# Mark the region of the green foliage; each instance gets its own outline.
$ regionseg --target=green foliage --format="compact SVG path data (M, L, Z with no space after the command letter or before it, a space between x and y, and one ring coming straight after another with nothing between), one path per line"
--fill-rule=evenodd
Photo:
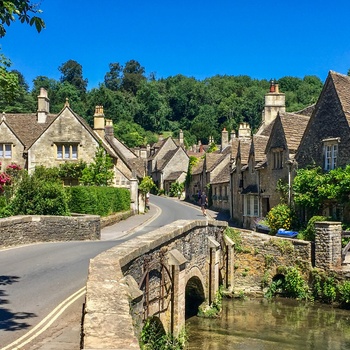
M350 307L350 281L344 281L343 283L338 286L339 294L339 300L342 306L343 307L349 309Z
M278 205L272 208L268 213L266 218L268 222L268 226L270 227L270 234L276 234L279 228L280 229L284 229L288 230L291 229L294 219L295 216L293 212L289 206L285 204L278 204Z
M153 181L152 177L148 176L145 176L142 180L140 184L139 185L139 190L145 194L152 191L154 189L156 189L156 186L154 182Z
M105 150L100 143L96 151L95 156L92 163L83 169L82 174L80 181L83 184L87 186L106 186L110 185L114 176L113 169L112 171L113 165L112 158L107 154Z
M329 203L348 204L350 196L350 165L348 165L344 168L337 168L325 173L318 167L310 169L299 169L293 182L294 200L295 204L307 210L309 216L319 215L322 211Z
M288 199L289 189L288 183L282 179L279 179L277 182L276 189L280 194L280 203L282 204L286 204L288 203Z
M310 241L314 241L315 239L316 230L315 229L315 222L319 221L323 221L327 220L327 217L321 216L314 216L309 219L306 229L299 232L300 236L298 234L298 238L302 238L302 239Z
M58 175L61 179L78 180L82 175L83 171L86 167L87 166L85 162L81 160L78 162L65 162L60 164L58 168Z
M216 293L214 299L210 305L204 305L206 306L201 305L199 308L197 316L205 318L215 318L219 317L222 308L223 290L221 285L219 289Z
M184 189L184 183L180 183L176 181L171 184L169 191L169 193L171 197L175 197L179 196L180 193L181 195Z
M70 211L76 213L106 216L115 213L128 210L130 209L130 193L127 189L111 187L89 186L74 186L65 188L70 199L69 204Z
M289 254L293 252L294 250L294 246L292 242L290 240L286 239L271 239L270 242L270 244L278 248L282 255L287 254L285 253Z
M15 21L17 16L21 23L28 23L31 27L33 24L39 33L45 26L44 21L39 17L34 15L43 12L38 8L39 4L30 2L32 0L7 0L1 2L0 11L0 37L4 37L6 33L5 25L10 26L11 22Z
M68 202L68 197L60 181L51 176L48 170L48 177L45 177L43 168L35 171L33 175L25 175L19 185L14 198L11 202L8 208L13 215L69 215Z
M294 267L284 267L283 270L284 274L280 278L274 279L265 295L268 299L276 295L276 293L281 293L287 297L299 299L306 300L310 298L309 288L307 282L303 278L300 273L298 269Z
M164 329L160 323L160 321L156 321L155 317L148 319L145 324L141 332L140 347L143 350L181 350L185 349L188 337L184 329L179 333L178 337L175 337L169 333L165 333Z
M235 244L234 249L235 247L235 251L239 253L243 252L243 250L241 234L239 231L231 227L226 227L224 234L226 234Z

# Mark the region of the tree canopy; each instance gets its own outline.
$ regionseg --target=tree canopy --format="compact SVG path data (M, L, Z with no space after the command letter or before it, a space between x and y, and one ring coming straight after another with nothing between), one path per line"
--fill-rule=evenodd
M57 68L62 74L59 80L44 76L37 76L33 81L33 86L30 92L24 76L18 71L10 72L10 62L4 58L0 63L0 69L3 74L0 77L0 106L4 112L36 112L36 99L42 86L47 90L50 101L50 112L57 113L62 109L67 97L72 109L92 126L95 105L103 105L106 118L111 119L115 127L115 134L130 147L142 146L153 140L155 134L162 134L167 131L175 135L181 128L184 132L184 140L187 147L199 142L206 143L211 135L216 143L220 143L221 131L224 127L228 132L237 131L240 122L248 122L253 132L260 127L265 95L269 90L269 81L253 79L246 75L238 76L218 75L201 80L180 75L157 79L154 74L147 79L144 67L135 60L129 60L123 65L117 62L111 63L102 83L88 92L87 81L83 76L83 67L77 61L69 60ZM306 76L302 79L294 77L283 77L279 80L280 90L286 94L286 107L289 112L298 111L316 102L322 89L322 81L314 76ZM1 80L3 76L7 77L5 81Z
M5 26L9 26L17 17L21 23L26 23L33 27L33 24L39 33L45 26L44 20L35 14L41 14L42 12L39 8L39 3L34 3L30 0L7 0L5 1L1 1L0 12L0 37L4 37L6 34L6 30Z

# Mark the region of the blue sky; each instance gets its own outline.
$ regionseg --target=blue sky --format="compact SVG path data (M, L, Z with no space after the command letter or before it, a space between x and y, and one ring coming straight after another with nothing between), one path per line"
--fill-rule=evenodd
M2 51L12 62L12 68L20 71L30 85L35 77L41 75L59 80L61 74L58 69L61 64L71 59L83 65L83 77L88 79L88 90L103 82L104 76L109 70L109 63L118 62L123 65L131 59L137 60L146 70L146 74L155 73L157 78L172 76L179 74L202 79L216 75L246 75L258 79L280 78L286 76L303 77L307 75L316 75L324 81L330 69L347 75L350 64L350 26L349 22L350 4L349 0L295 0L291 1L225 0L162 0L101 0L97 1L77 0L41 0L42 17L46 23L46 28L39 35L33 27L16 22L7 28L7 35L0 40Z

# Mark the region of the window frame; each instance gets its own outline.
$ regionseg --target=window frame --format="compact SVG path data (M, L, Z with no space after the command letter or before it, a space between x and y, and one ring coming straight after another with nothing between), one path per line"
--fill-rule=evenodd
M13 154L13 145L10 143L0 143L0 158L3 159L11 159Z
M335 169L337 166L338 160L339 148L340 138L328 138L330 139L325 139L321 142L323 142L323 168L325 171L329 171Z
M70 142L72 143L66 142L59 142L55 144L56 148L56 160L63 161L73 161L78 160L79 156L78 147L79 143L77 142Z

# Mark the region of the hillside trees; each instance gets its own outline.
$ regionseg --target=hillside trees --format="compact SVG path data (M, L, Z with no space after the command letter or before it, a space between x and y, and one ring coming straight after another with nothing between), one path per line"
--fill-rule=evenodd
M62 75L59 81L46 76L39 76L34 79L32 91L27 92L24 77L18 72L11 73L15 83L7 86L10 93L0 93L0 106L4 111L23 112L36 112L36 100L42 86L47 90L50 101L50 112L57 113L62 109L67 97L71 108L93 127L93 117L96 105L103 105L105 117L113 121L117 135L130 147L141 146L153 138L154 133L158 134L169 131L175 135L179 129L183 129L185 145L189 146L199 142L206 143L210 135L214 137L215 142L219 143L221 132L224 127L230 132L236 132L241 121L249 123L253 131L259 127L264 103L264 96L269 90L269 81L253 79L248 76L234 76L218 75L201 80L181 75L158 79L154 75L148 79L145 74L145 69L139 62L132 60L126 62L124 66L117 62L111 63L102 83L88 92L87 87L87 79L84 79L82 66L74 60L70 60L57 67ZM298 111L316 102L323 84L318 77L306 76L302 79L293 77L283 77L279 79L280 91L286 94L287 111ZM9 75L8 62L4 61L2 71ZM130 128L126 128L126 123L130 123Z

